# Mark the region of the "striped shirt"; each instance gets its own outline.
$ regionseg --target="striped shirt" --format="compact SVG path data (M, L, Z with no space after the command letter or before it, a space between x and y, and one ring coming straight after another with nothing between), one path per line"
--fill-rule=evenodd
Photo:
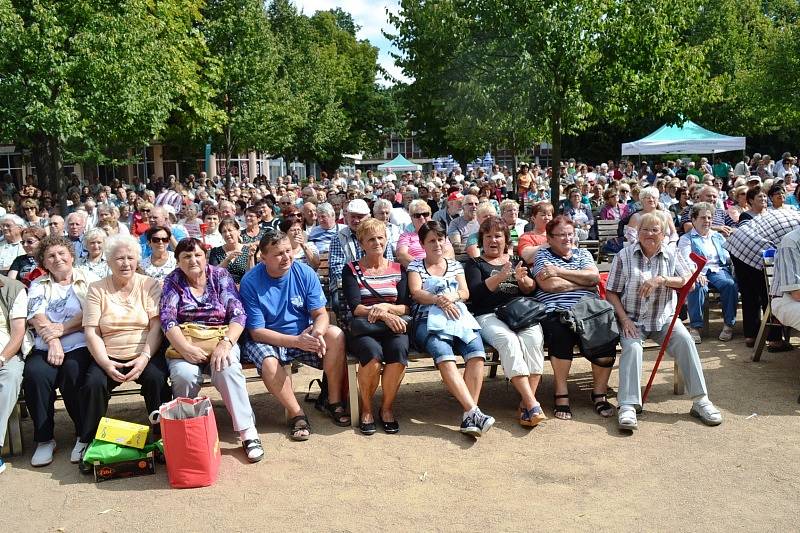
M343 286L350 309L355 309L359 304L369 306L381 303L389 303L393 304L404 302L406 289L405 276L399 263L389 262L384 272L380 274L367 274L357 262L350 262L343 271ZM371 287L372 291L365 285L364 281ZM373 291L381 297L374 296ZM361 269L361 276L358 275Z
M737 227L736 223L724 209L717 208L714 212L712 220L712 226L719 226ZM681 214L680 219L680 227L681 231L685 224L691 222L691 206L687 206Z
M782 210L770 210L757 220L749 220L742 223L727 239L725 247L733 257L758 270L763 270L763 251L772 248L776 248L786 234L800 226L800 211Z
M638 326L647 331L658 331L674 316L677 300L677 292L665 286L657 287L648 297L643 298L638 294L643 282L658 276L671 277L675 276L686 277L692 273L682 254L663 243L661 249L649 259L642 252L640 244L637 243L620 251L614 258L606 285L607 290L618 294L627 315Z
M567 260L554 254L550 248L543 248L537 253L535 261L530 274L535 278L546 266L551 265L573 271L583 270L596 265L588 250L581 248L573 248L571 257ZM534 299L546 305L547 311L570 308L582 298L586 296L596 296L596 290L587 288L555 293L544 291L538 285L534 295Z
M452 259L446 259L447 263L447 268L442 276L434 276L430 274L425 266L424 259L412 260L408 267L408 272L416 272L421 278L423 288L425 288L428 280L433 277L438 277L450 282L454 282L459 274L463 276L464 274L463 266L459 262ZM419 305L419 314L420 318L426 318L431 305Z
M783 237L777 250L775 257L773 281L770 290L771 296L782 296L786 293L791 291L800 290L800 227L790 232Z

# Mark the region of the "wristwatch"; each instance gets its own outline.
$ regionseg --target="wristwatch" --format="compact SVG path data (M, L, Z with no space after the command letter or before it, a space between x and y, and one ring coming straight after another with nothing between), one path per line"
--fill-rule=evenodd
M227 336L223 336L221 340L226 341L233 347L235 343L226 335Z

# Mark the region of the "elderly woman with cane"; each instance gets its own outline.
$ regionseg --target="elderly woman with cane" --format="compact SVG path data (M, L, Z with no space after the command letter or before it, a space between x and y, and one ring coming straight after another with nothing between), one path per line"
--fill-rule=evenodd
M684 286L692 273L684 258L671 247L666 246L665 239L668 229L664 218L655 213L647 213L640 218L637 242L619 252L614 259L606 287L606 298L614 307L620 324L622 351L619 364L618 423L620 429L631 430L639 428L635 411L642 406L641 384L643 341L649 337L661 345L668 334L670 320L676 311L676 296L673 290ZM689 413L711 427L722 423L721 413L708 398L702 367L694 342L682 322L677 321L668 342L667 348L675 359L685 377L688 391L694 401Z

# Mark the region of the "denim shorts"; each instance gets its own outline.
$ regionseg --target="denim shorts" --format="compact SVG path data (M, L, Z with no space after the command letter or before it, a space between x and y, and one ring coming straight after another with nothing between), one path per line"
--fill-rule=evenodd
M426 318L419 321L415 336L417 346L432 356L435 364L437 365L445 361L456 361L456 353L460 354L466 363L469 359L480 357L485 361L485 349L480 334L476 333L476 337L467 344L459 338L454 338L451 340L445 340L440 338L435 334L428 334Z

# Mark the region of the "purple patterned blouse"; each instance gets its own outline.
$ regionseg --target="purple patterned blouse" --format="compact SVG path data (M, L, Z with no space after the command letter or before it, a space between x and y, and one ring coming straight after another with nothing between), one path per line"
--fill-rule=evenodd
M204 294L198 299L191 292L185 275L178 267L165 277L160 304L160 316L162 328L164 332L182 323L192 323L210 326L227 325L234 322L246 326L246 315L233 279L226 269L214 266L206 265L207 284Z

